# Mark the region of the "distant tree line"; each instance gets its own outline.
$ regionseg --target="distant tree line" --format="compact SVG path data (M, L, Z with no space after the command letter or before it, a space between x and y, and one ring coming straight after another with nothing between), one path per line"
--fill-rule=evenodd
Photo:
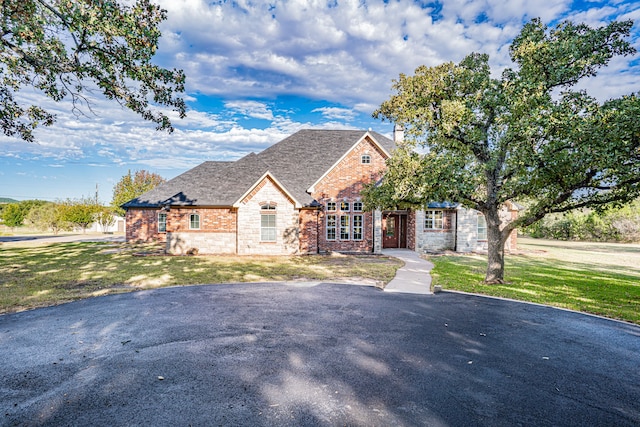
M536 238L546 238L560 240L598 241L607 242L640 242L640 198L624 206L600 212L593 210L574 211L563 215L559 214L548 216L543 220L524 229L524 233Z
M4 205L0 213L0 219L5 226L12 228L28 225L39 230L50 231L57 235L60 231L66 231L80 228L85 232L93 222L98 222L104 231L115 222L113 208L99 205L94 199L86 198L76 200L68 200L56 202L50 202L39 200L29 200Z
M50 202L39 200L16 201L11 199L12 203L3 204L0 200L0 224L13 228L27 225L40 230L47 230L56 234L61 231L76 229L82 229L84 233L90 225L97 222L104 232L115 223L115 215L126 215L121 205L166 181L161 175L144 170L136 170L133 174L130 169L114 186L111 204L108 208L99 204L93 198L83 198L76 200L68 199L64 201Z

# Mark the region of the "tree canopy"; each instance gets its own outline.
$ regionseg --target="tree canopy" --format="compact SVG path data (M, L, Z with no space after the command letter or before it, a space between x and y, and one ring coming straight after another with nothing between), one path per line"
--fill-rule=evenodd
M184 100L176 95L184 91L185 76L181 70L167 70L151 63L151 59L156 52L161 34L157 26L166 18L166 12L148 0L139 0L122 4L117 1L35 0L3 0L0 4L0 124L5 135L18 137L26 141L34 141L33 130L39 125L51 126L55 121L55 116L38 105L29 105L18 93L26 88L32 88L55 101L70 99L76 114L92 107L86 95L97 89L106 97L139 114L145 119L157 123L157 128L172 131L172 125L167 115L151 107L150 103L170 107L184 117L186 109Z
M513 229L535 223L549 213L563 212L582 207L598 207L634 199L640 191L640 101L635 93L601 102L574 87L586 78L593 76L614 57L636 54L628 40L632 21L614 22L599 28L568 22L549 28L537 18L525 25L510 47L510 55L515 67L505 69L499 77L492 77L488 55L472 53L457 64L451 62L432 67L420 66L412 77L402 74L393 84L394 93L373 115L404 127L408 139L388 161L388 170L382 183L365 190L365 201L371 208L422 207L432 201L457 201L484 214L487 224L488 251L487 282L504 281L504 243ZM499 211L506 201L532 200L527 209L512 223L500 223Z
M116 214L124 215L124 210L119 206L135 198L165 182L164 178L157 174L144 170L135 171L134 176L129 169L127 176L125 174L114 187L112 200L111 204Z

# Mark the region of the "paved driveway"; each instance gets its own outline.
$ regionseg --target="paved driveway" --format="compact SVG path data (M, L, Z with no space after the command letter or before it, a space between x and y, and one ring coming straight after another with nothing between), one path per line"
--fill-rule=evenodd
M486 426L640 425L640 327L538 306L451 293L423 296L384 293L368 287L337 285L242 284L168 288L92 299L50 308L0 316L0 425L135 425L148 426L275 425Z

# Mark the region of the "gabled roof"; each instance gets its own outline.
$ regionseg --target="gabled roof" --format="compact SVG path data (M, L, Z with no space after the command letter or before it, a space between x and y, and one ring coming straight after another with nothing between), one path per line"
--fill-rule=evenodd
M257 154L252 153L235 162L205 162L148 192L122 205L126 208L143 207L157 207L169 204L173 206L232 206L240 202L244 195L268 173L294 200L298 206L313 206L315 201L306 191L335 165L359 141L368 135L388 155L395 146L393 141L376 132L357 130L301 130Z
M377 133L358 130L301 130L258 154L259 158L269 165L269 170L290 192L296 199L305 205L310 205L314 200L306 191L336 164L359 141L368 134L389 154L396 145L391 140Z

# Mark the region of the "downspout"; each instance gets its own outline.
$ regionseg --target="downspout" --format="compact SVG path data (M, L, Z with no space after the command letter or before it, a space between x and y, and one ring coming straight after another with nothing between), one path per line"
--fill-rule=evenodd
M457 209L453 212L455 212L455 219L454 238L454 252L457 252L457 243L458 225L458 211Z
M320 252L319 247L320 231L320 227L319 220L320 210L318 209L316 209L316 254L319 254Z

